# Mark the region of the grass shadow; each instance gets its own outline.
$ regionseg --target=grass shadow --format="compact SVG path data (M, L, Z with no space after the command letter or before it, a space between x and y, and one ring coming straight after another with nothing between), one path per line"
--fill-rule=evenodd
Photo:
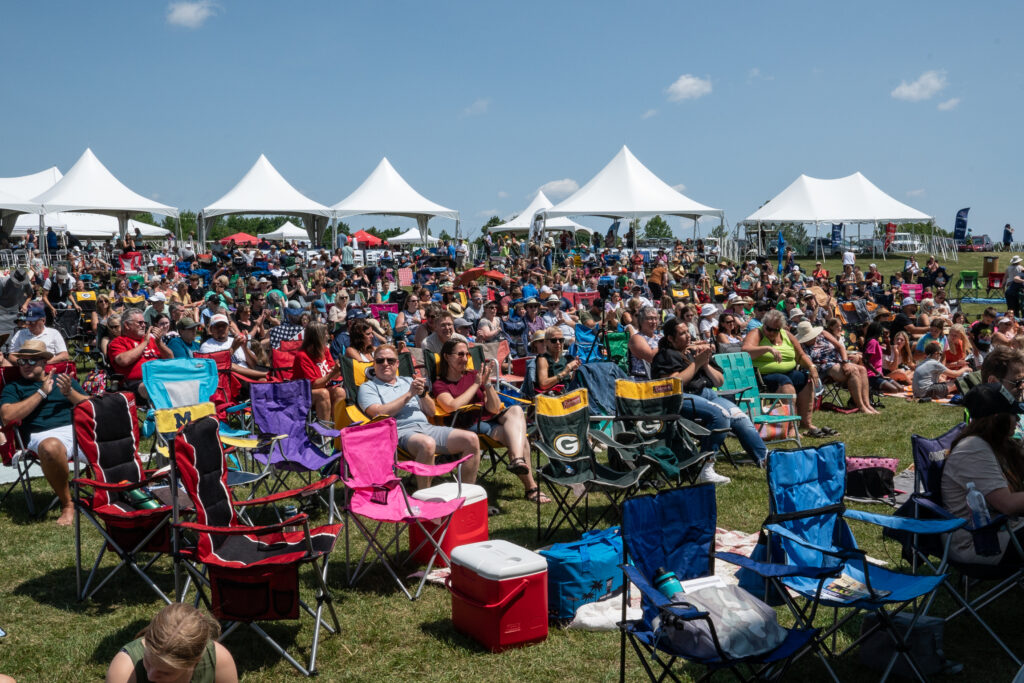
M79 601L77 595L75 566L53 570L27 580L15 587L13 594L30 598L35 602L69 612L96 616L115 611L121 606L151 604L155 600L159 600L159 596L130 569L122 568L94 597L87 600ZM173 591L173 570L169 567L150 568L148 575L164 592ZM83 582L89 569L83 568ZM108 572L113 567L103 565ZM101 581L104 574L93 581Z
M136 638L138 633L150 622L144 619L138 619L106 635L96 645L91 656L92 661L102 664L108 664L122 647Z
M487 649L475 639L456 630L450 619L440 619L422 623L419 627L421 632L449 648L456 648L477 653L489 653Z

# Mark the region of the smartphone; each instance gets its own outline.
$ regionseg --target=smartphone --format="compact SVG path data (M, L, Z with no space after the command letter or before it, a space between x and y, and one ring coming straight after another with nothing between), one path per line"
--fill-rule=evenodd
M6 631L4 631L1 627L0 630L0 638L2 638L6 636Z

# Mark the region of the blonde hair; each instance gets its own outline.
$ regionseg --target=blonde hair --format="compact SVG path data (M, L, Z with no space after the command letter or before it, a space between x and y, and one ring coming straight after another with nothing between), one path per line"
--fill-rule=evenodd
M190 605L183 603L174 603L164 607L137 636L144 638L145 652L170 668L181 670L185 670L198 664L209 642L218 638L221 632L220 625L212 617Z

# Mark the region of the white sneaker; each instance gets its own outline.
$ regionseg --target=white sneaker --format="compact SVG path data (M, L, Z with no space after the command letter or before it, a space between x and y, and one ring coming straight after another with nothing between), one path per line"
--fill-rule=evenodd
M714 469L714 462L708 460L703 467L699 476L698 475L697 483L702 484L706 483L717 484L726 484L730 483L731 479L723 475L717 473Z

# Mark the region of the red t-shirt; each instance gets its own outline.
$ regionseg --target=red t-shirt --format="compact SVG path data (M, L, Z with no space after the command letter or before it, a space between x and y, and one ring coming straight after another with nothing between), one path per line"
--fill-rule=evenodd
M318 361L313 360L305 351L299 351L295 354L292 371L292 378L296 380L301 379L308 379L312 381L323 377L329 373L334 364L334 361L328 349L324 349L324 358Z
M142 380L142 364L147 361L161 358L159 347L154 339L150 339L149 343L141 355L132 366L123 366L116 363L115 358L126 351L131 351L138 345L139 341L123 335L110 341L108 345L108 357L115 374L123 375L126 380Z
M476 370L467 370L463 377L457 382L453 383L440 379L436 379L433 384L432 390L432 394L436 397L444 393L449 393L453 398L457 398L463 394L470 386L476 382L477 374ZM477 387L476 392L469 403L484 404L484 393L480 387Z

